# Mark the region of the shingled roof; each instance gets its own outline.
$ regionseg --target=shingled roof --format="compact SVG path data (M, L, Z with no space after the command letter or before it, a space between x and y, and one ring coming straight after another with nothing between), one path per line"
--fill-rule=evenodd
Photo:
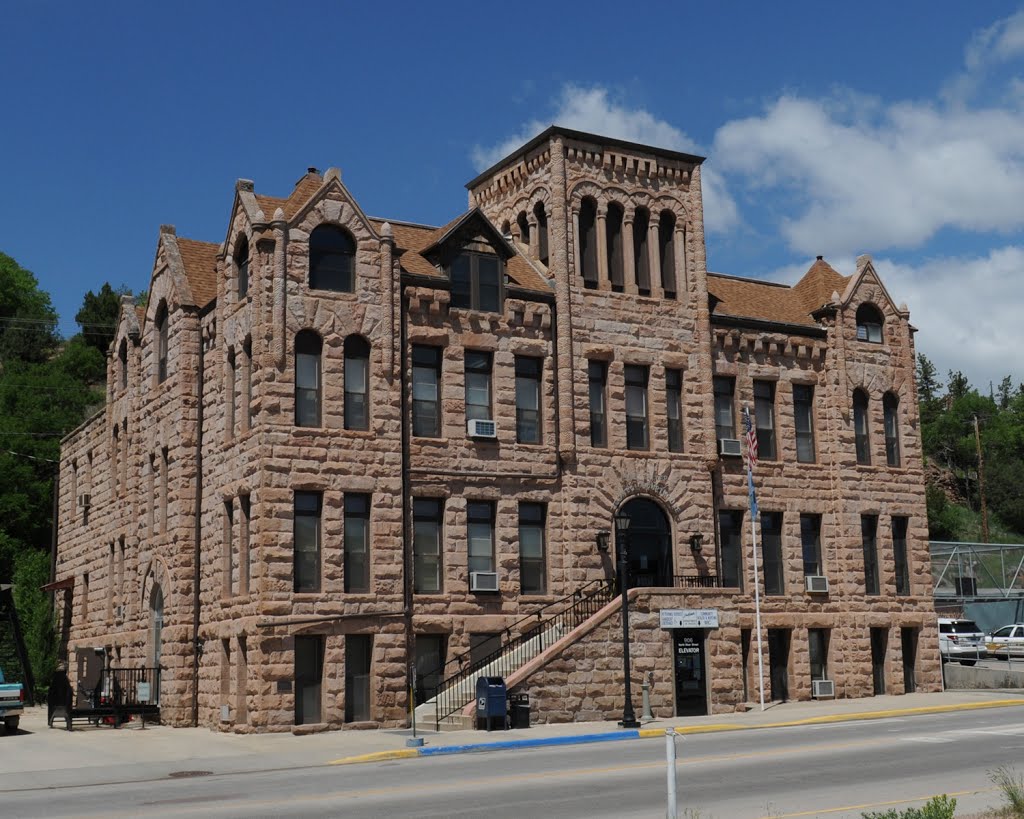
M323 180L319 173L310 170L296 183L295 187L287 198L281 198L254 194L256 200L265 217L271 220L278 207L282 210L286 220L290 220L323 184Z
M819 326L811 314L830 300L833 292L842 292L849 281L819 257L795 286L708 273L708 288L712 301L712 318L717 316L813 327Z
M217 258L220 248L218 244L193 240L179 237L177 243L188 283L197 307L204 308L217 297Z

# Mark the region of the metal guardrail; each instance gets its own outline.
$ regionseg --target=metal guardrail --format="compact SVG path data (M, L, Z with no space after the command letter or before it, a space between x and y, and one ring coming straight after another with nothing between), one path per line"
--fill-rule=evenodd
M507 676L594 615L615 597L614 584L604 579L590 582L573 593L542 608L508 627L505 632L506 638L498 649L474 661L470 661L470 652L464 652L438 669L435 674L453 666L457 668L439 682L435 696L435 720L438 731L443 720L465 707L468 701L466 694L475 677L485 670L488 676ZM564 604L564 609L544 616L545 612L550 612ZM471 700L475 692L474 688L468 696Z
M1024 544L988 544L968 542L952 542L930 541L931 567L934 585L933 592L936 599L968 600L973 599L987 600L1024 597Z

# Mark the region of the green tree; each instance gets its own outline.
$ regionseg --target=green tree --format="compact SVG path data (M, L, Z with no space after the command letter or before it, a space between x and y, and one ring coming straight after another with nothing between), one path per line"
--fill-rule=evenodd
M935 420L942 410L942 402L940 396L941 387L934 364L923 354L919 353L917 357L917 383L920 406L920 411L922 423L926 424Z
M45 701L49 681L56 667L58 647L54 632L52 615L48 594L40 588L49 581L50 559L46 552L32 549L24 551L18 556L13 577L13 593L28 657L36 683L35 701Z
M955 400L964 396L972 389L966 376L960 371L955 371L950 370L948 376L947 397L951 400Z
M48 294L39 289L37 280L31 272L23 268L12 258L0 251L0 367L6 367L9 360L44 362L57 346L58 338L55 331L57 316Z
M86 342L99 350L105 356L116 333L116 326L120 311L120 303L122 295L131 295L131 291L123 286L114 291L109 283L104 283L97 294L90 290L85 294L82 305L74 318L79 325Z

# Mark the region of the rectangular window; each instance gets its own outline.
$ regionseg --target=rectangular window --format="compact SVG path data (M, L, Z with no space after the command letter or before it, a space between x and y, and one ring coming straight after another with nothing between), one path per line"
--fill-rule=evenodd
M773 460L777 457L776 448L775 421L774 415L775 383L770 381L754 381L755 420L758 449L758 459Z
M147 479L147 524L149 533L152 538L156 533L156 513L157 497L156 492L157 462L155 456L150 455L149 460L149 467Z
M126 596L124 592L125 564L125 556L126 544L125 537L121 535L118 545L117 588L119 618L124 619L126 616Z
M878 517L874 515L861 515L861 521L865 582L865 593L871 595L879 595L879 574L877 544L877 529Z
M371 679L372 635L346 635L345 643L345 722L363 722L371 719Z
M294 493L294 592L318 592L320 588L321 520L322 510L322 494L318 492L299 491Z
M546 563L545 530L546 508L544 503L522 502L519 506L520 577L521 581L521 594L543 594L547 592L546 579Z
M719 525L721 564L719 570L721 581L723 587L743 589L742 564L742 535L743 513L739 511L719 511Z
M607 363L603 361L588 361L590 428L591 446L596 447L607 447L607 426L606 403L607 379Z
M451 306L491 312L500 312L502 308L501 299L501 262L496 256L483 254L463 253L453 258L449 268L451 284Z
M666 402L668 434L668 446L670 452L684 452L683 437L682 408L682 371L678 369L666 369Z
M627 444L627 448L634 450L645 450L649 448L648 414L648 368L644 366L628 365L624 367Z
M796 436L797 461L803 463L812 463L816 461L813 414L814 386L795 384L793 388L793 397L795 432Z
M306 345L302 345L297 337L296 346L295 365L296 369L295 382L295 425L301 427L319 427L321 423L322 351L311 338L306 341Z
M421 498L413 500L413 508L414 592L419 593L437 593L442 590L441 577L441 553L443 501L435 498Z
M803 572L805 576L819 576L824 574L822 564L820 535L821 523L821 516L816 514L800 514L800 520Z
M89 612L89 573L87 572L83 574L82 586L81 609L81 618L84 623L88 620Z
M234 581L237 563L235 551L233 501L229 499L224 501L223 530L223 596L229 597L234 594Z
M540 402L542 366L542 359L538 358L517 356L515 359L517 440L520 443L535 444L541 443L541 423Z
M893 517L892 520L896 591L897 595L910 595L910 583L907 542L908 521L907 517Z
M320 636L296 636L294 646L295 712L295 725L321 723L322 684L324 657L324 638Z
M251 341L247 339L243 345L243 360L241 394L241 403L242 407L241 418L241 425L243 433L249 431L252 425L252 400L253 366Z
M233 349L228 349L226 356L226 372L224 402L225 418L225 440L230 440L234 437L235 429L235 418L236 414L235 407L237 391L236 386L237 376L236 357Z
M108 621L112 620L113 614L113 607L116 591L114 571L115 567L115 544L111 542L110 546L107 573L107 587L106 618Z
M808 638L809 660L812 681L828 679L828 670L827 666L829 635L829 629L808 629Z
M414 345L412 351L412 432L414 436L425 437L440 437L440 412L439 389L441 374L442 350L437 347Z
M493 419L492 408L492 354L488 352L470 350L466 350L464 358L465 374L465 406L466 420L489 420Z
M250 532L251 510L249 495L239 495L240 525L239 539L240 545L240 594L249 594L251 586L253 559L250 547Z
M494 550L495 506L494 502L476 501L470 501L467 505L468 547L468 562L469 572L495 572Z
M782 529L783 517L782 513L761 511L760 515L761 531L761 543L763 559L764 587L766 595L780 595L785 594L783 553L782 546Z
M168 526L169 506L169 452L168 448L163 448L161 452L161 464L160 468L161 482L160 530L162 534L166 534Z
M713 378L714 405L715 411L716 437L720 439L736 439L734 401L735 380L730 377L719 376Z
M370 496L365 494L350 494L346 493L344 497L344 590L349 593L369 593L370 587Z

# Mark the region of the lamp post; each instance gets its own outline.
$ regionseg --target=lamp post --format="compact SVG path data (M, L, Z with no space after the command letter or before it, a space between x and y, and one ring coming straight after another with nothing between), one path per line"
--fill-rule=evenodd
M628 565L629 547L628 543L630 520L629 516L619 513L615 517L618 581L622 600L623 650L623 659L625 690L625 701L622 720L618 724L624 728L638 728L641 724L636 720L631 697L631 675L629 645L629 616L628 601L629 569Z

